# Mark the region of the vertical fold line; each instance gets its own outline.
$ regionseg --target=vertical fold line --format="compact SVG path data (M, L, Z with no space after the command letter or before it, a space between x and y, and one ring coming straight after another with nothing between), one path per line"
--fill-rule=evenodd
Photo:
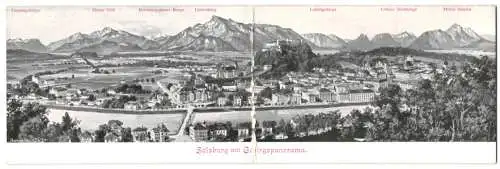
M252 147L251 148L253 155L253 163L256 163L257 157L257 147L256 130L255 125L256 127L256 118L255 105L256 97L255 99L254 82L255 78L254 77L254 72L255 64L254 57L255 59L254 46L254 39L255 19L255 7L251 6L251 10L252 20L250 36L250 42L251 48L250 46L251 66L251 81L250 85L251 91L251 106L252 108L250 113L251 121L252 127L251 125L252 130L251 143Z

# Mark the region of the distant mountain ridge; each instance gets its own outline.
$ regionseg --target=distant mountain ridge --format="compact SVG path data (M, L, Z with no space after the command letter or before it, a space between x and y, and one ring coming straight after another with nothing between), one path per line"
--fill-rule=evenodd
M196 24L183 30L177 34L170 37L162 43L160 48L166 50L179 49L184 50L191 49L215 51L222 51L226 50L237 51L249 51L252 46L250 39L252 28L252 24L246 24L234 21L231 19L227 19L214 15L210 20L202 24ZM282 39L292 39L297 40L299 39L313 46L316 46L291 29L281 27L276 25L258 24L254 24L254 48L260 48L265 43L266 43ZM204 46L202 47L195 47L194 44Z
M152 40L146 38L142 36L135 35L131 33L121 30L116 30L110 27L106 27L100 30L92 32L89 34L84 34L79 32L69 36L69 37L50 43L47 47L53 52L63 52L86 51L94 51L98 52L107 51L103 53L122 51L129 48L134 49L140 50L147 49L153 49L158 48L158 43ZM110 48L105 51L104 47ZM133 47L124 47L126 46L135 46Z
M469 49L478 49L486 51L492 51L496 50L495 43L482 37L475 32L470 28L465 28L457 24L453 24L452 26L445 31L440 29L435 30L427 31L423 33L410 45L410 48L427 50L430 49L458 49L462 48Z
M41 53L47 52L47 48L41 43L39 39L8 39L7 41L6 48L9 49L20 49L33 52L43 52Z
M316 45L317 47L324 48L340 49L345 47L347 43L341 38L333 34L327 35L319 33L309 33L307 34L302 34L303 37Z
M37 39L7 39L7 49L21 49L36 52L64 52L91 51L107 53L112 52L139 50L158 50L163 51L168 50L191 51L250 51L253 46L254 50L259 50L267 43L279 40L299 40L307 44L312 49L337 49L360 50L369 50L381 47L406 47L425 50L434 49L478 49L488 51L496 51L496 45L491 36L486 38L476 33L470 28L466 28L456 24L451 25L448 29L444 30L439 29L426 31L417 37L413 34L405 31L397 34L383 33L376 34L371 40L366 34L361 33L356 39L350 40L344 39L332 34L313 33L299 34L292 29L270 24L248 24L235 21L229 18L224 18L214 15L204 23L198 23L183 30L176 34L170 35L158 36L151 39L121 30L117 30L110 27L105 27L87 34L78 32L60 40L44 45ZM251 42L252 29L254 38L253 45Z

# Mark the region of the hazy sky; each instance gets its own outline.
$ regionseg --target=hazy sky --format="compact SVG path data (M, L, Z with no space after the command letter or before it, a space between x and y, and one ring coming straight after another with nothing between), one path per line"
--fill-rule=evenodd
M113 12L95 12L92 7L68 7L34 8L41 10L38 12L13 12L12 9L7 11L7 38L39 38L45 44L67 37L77 32L88 33L101 29L107 26L118 29L145 36L149 36L159 34L166 34L173 35L194 24L208 22L213 15L215 15L246 23L252 23L252 9L248 7L196 7L199 8L215 8L216 12L209 11L195 12L195 7L119 7ZM166 10L171 8L184 9L184 12L174 11L153 12L144 10L146 9ZM96 7L96 9L102 9L106 7ZM139 12L139 8L144 9Z
M312 33L317 32L330 34L331 33L343 38L355 39L361 33L366 33L371 39L375 34L384 32L391 33L399 33L405 31L411 32L418 36L425 31L437 29L447 30L454 22L465 27L470 27L479 34L494 34L496 29L495 24L496 20L493 6L474 6L467 9L460 7L463 10L459 11L457 6L447 6L447 11L441 6L398 6L394 7L388 6L353 6L329 7L322 6L312 7L261 7L255 9L255 23L271 23L291 28L300 33ZM414 8L414 11L397 11L397 8ZM319 8L325 9L323 12L313 11L310 9ZM386 9L382 10L381 8L391 8L395 11L390 11ZM451 11L453 7L457 11ZM327 12L325 8L330 8Z
M312 7L306 6L275 6L269 7L257 6L255 10L255 23L273 24L292 29L299 33L316 33L335 34L343 38L354 39L361 33L367 34L370 38L376 34L384 32L395 33L406 31L419 35L424 31L438 29L446 29L454 23L471 28L480 34L495 34L495 15L493 6L474 6L470 7L450 6L446 10L440 6L408 6L413 11L397 11L406 6L337 6L333 7L323 6ZM53 7L33 8L27 7L11 9L7 9L7 38L38 38L45 44L67 37L76 32L89 33L107 26L145 36L153 36L161 34L175 34L190 26L208 21L213 14L240 22L247 23L252 23L252 9L248 7L223 7L210 6L197 8L211 8L217 11L211 11L195 12L195 7L119 7L107 12L97 11L90 7ZM183 12L175 11L152 12L148 11L139 11L139 8L171 10L175 8L184 10ZM310 11L315 8L320 8L324 11L314 11ZM395 11L384 10L380 8L391 8ZM97 10L105 7L96 7Z

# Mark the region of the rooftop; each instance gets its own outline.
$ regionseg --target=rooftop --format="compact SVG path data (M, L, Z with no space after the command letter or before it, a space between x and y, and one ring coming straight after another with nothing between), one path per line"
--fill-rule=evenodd
M373 93L374 91L370 89L354 89L356 90L351 90L348 92L353 93Z

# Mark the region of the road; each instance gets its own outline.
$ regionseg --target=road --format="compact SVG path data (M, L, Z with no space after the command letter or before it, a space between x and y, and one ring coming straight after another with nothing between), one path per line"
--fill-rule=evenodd
M179 131L177 135L176 136L176 137L180 137L184 135L184 132L186 127L190 122L192 118L193 115L194 117L193 109L194 111L194 107L190 105L189 105L187 109L187 113L183 120L183 121L179 129Z

